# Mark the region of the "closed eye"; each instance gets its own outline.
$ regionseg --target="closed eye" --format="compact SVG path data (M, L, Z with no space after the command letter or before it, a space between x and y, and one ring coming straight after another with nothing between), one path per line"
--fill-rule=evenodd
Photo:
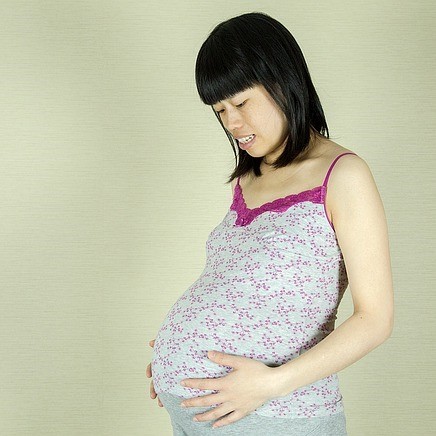
M235 107L241 107L245 104L247 100L245 100L245 101ZM216 112L219 114L223 112L225 110L223 109L219 111Z

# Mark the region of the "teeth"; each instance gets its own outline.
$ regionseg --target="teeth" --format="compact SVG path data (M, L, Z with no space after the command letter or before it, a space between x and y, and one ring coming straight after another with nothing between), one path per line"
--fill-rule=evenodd
M254 135L254 134L251 135L244 138L239 139L239 142L246 143L247 143L253 139Z

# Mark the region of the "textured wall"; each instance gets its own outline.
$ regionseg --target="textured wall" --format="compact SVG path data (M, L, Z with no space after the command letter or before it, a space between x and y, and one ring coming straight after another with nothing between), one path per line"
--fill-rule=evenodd
M364 0L252 2L216 1L39 1L0 1L0 116L1 343L0 380L0 435L160 435L171 435L168 414L149 398L145 368L152 354L148 345L175 299L197 278L204 266L206 236L223 217L231 200L231 187L223 183L232 170L234 153L210 109L201 103L195 91L194 68L197 50L216 23L244 12L264 11L285 24L300 43L324 108L332 139L362 156L370 166L383 199L389 226L396 308L395 331L386 343L339 373L350 436L403 436L429 434L435 423L434 331L435 327L435 147L434 142L436 87L434 82L436 5L431 0L410 2ZM337 326L353 312L348 290L340 308Z

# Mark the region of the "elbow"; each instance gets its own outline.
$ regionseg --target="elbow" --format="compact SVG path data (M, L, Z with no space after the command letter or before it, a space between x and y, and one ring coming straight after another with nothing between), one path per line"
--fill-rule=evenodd
M394 308L392 305L392 307L387 318L388 319L387 326L387 335L386 339L387 339L392 335L394 328Z
M371 326L375 336L376 336L379 343L380 344L386 341L392 335L394 326L394 318L393 313L389 316L383 316L372 314L365 312L360 311L356 313L354 313L362 319L366 319L370 326Z
M387 333L386 340L392 335L394 327L394 320L392 316L391 322L390 320L387 330Z
M390 328L386 329L381 336L382 338L381 344L382 343L388 340L391 336L392 335L393 329L391 326Z
M385 342L386 341L391 337L394 330L394 318L392 315L387 321L385 320L381 320L380 323L380 333L381 343Z

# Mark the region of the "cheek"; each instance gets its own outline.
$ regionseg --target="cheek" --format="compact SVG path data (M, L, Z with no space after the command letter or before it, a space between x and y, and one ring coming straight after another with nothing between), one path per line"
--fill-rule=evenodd
M270 124L275 136L279 138L281 138L285 132L287 127L287 122L286 118L282 113L276 112L272 121Z

